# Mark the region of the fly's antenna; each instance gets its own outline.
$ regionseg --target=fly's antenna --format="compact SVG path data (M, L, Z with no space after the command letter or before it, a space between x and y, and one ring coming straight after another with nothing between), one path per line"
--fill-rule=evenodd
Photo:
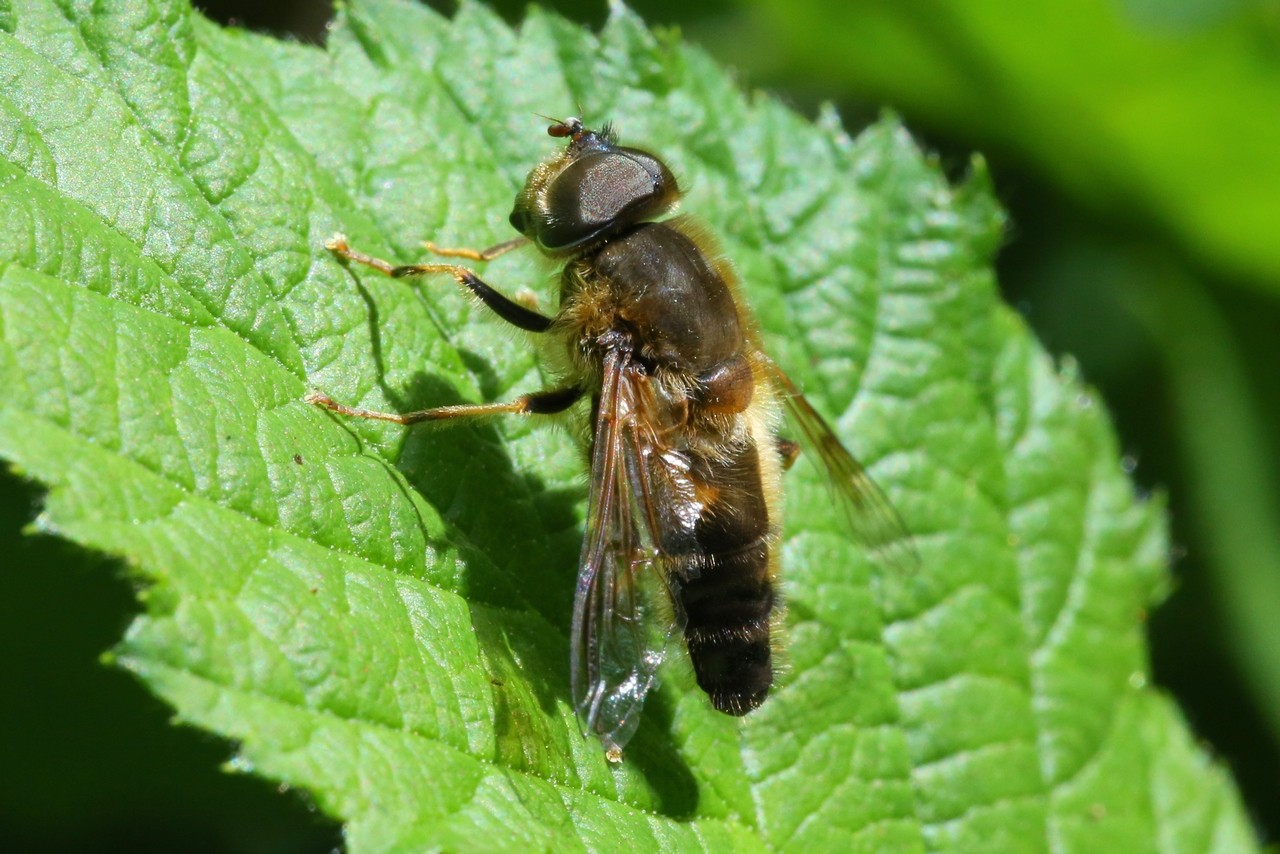
M562 120L552 119L553 123L547 129L547 134L558 139L567 137L576 142L584 135L584 128L581 119L574 117Z

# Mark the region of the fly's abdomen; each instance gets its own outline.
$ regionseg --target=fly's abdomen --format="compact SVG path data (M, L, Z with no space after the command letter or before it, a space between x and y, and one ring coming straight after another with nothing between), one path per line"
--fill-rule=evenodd
M729 462L696 466L691 472L705 501L694 528L695 546L677 559L682 568L675 595L686 619L685 638L698 683L718 710L733 715L744 715L764 702L773 681L772 652L770 640L771 615L776 601L771 563L774 540L755 444L747 443Z

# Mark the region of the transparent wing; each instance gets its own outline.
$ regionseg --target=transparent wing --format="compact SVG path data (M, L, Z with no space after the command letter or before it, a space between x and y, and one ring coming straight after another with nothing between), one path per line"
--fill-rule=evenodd
M596 421L587 522L577 581L571 640L571 681L575 706L586 730L600 737L611 760L621 759L621 750L637 728L644 699L651 687L673 627L668 619L665 624L650 612L661 610L655 599L665 576L652 533L650 485L643 438L649 433L638 424L638 399L625 354L612 353L604 360L604 377Z
M920 558L908 530L892 504L859 463L844 446L828 424L783 371L769 362L775 381L781 390L788 416L804 437L805 443L818 457L838 498L853 537L877 559L897 571L912 572L919 566Z

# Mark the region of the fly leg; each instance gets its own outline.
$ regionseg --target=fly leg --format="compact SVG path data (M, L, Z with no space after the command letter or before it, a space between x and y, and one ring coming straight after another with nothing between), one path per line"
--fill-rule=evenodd
M446 263L403 265L396 265L351 249L343 235L339 234L328 240L324 246L339 257L368 266L394 278L400 278L431 274L449 274L461 285L466 288L502 319L524 330L537 333L544 332L553 324L551 318L524 306L493 289L466 267ZM480 252L469 250L448 250L445 255L467 252L474 253L460 256L486 261L485 254L490 253L488 257L494 257L519 246L519 242L508 242Z
M392 413L349 407L335 401L326 395L313 391L306 396L305 401L345 416L387 421L403 425L409 425L453 419L482 417L505 414L534 415L545 415L558 413L567 409L582 397L583 389L576 387L566 387L557 389L544 390L520 396L511 401L500 403L451 405L432 408L406 413Z
M518 237L481 250L459 247L441 247L430 241L426 241L422 244L425 249L433 254L445 257L455 257L478 261L490 261L528 243L529 239L525 237Z
M779 436L775 438L775 448L781 459L783 471L789 471L799 457L801 450L801 446L798 442L784 437Z
M319 392L313 391L306 396L305 401L345 416L387 421L403 425L410 425L425 422L508 414L553 414L566 410L583 395L582 389L574 387L540 391L520 396L509 402L499 403L442 406L408 413L389 413L346 406ZM449 274L499 316L516 326L529 332L545 332L551 325L551 319L514 301L490 287L466 267L444 263L408 265L397 265L352 249L343 235L338 234L325 243L326 247L340 258L370 267L394 278L431 274ZM475 260L489 260L522 245L527 239L521 238L480 251L456 249L442 250L430 246L435 251L448 257L463 257Z
M486 262L499 257L530 242L528 237L519 237L479 250L462 247L441 247L431 241L425 241L421 244L425 249L433 254L445 257L454 257ZM536 294L529 290L523 288L514 296L514 301L533 311L538 311L539 307Z

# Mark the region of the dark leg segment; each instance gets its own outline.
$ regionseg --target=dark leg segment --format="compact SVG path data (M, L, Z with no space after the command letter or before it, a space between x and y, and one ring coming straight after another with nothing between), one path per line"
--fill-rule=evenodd
M466 287L498 315L508 322L524 330L537 333L545 332L552 324L552 319L520 304L496 291L468 270L461 267L451 267L450 271L460 283ZM417 269L409 268L410 272L395 272L396 276L418 274ZM439 267L448 265L422 265ZM435 272L433 269L422 272Z
M545 332L551 325L552 319L523 306L496 291L465 267L451 264L424 264L395 266L388 262L351 249L343 235L337 235L325 243L327 248L341 258L368 266L394 278L400 278L428 274L446 273L453 276L457 282L468 289L500 317L518 327L531 332ZM498 249L506 244L501 244L485 252Z
M784 437L778 436L775 440L776 449L781 459L783 470L788 471L794 464L798 458L801 452L801 447L799 443L795 441Z
M582 389L575 387L546 390L523 395L509 402L501 403L450 405L401 414L362 409L345 406L318 392L311 392L305 397L306 402L324 407L332 411L345 416L387 421L404 425L460 418L482 417L503 414L539 415L554 414L566 410L582 396Z

